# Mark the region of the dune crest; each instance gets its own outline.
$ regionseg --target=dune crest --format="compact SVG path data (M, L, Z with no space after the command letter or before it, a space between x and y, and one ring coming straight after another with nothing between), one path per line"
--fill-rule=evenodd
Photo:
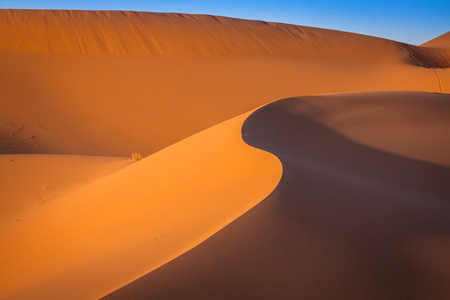
M380 62L407 61L420 65L427 61L426 67L450 67L450 52L431 49L423 50L418 47L378 38L343 32L278 23L244 20L206 15L194 15L121 11L80 11L58 10L6 10L0 10L0 31L5 36L0 42L0 50L46 53L122 54L193 57L289 56L308 58L342 59L354 61L376 61ZM355 36L359 42L354 43Z

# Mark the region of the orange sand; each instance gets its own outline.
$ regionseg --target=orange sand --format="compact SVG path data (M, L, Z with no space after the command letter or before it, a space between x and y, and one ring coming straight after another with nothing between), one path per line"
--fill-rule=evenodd
M0 52L2 100L0 104L0 136L8 136L23 124L22 130L0 146L0 153L37 153L126 156L135 151L148 155L202 130L277 99L293 96L335 92L397 90L441 91L435 71L417 66L423 65L450 65L450 52L443 56L438 51L430 56L426 49L377 38L348 33L289 25L203 16L190 17L174 14L129 13L110 12L0 10L0 31L5 33L0 42ZM143 51L142 40L151 35L133 27L144 19L147 27L168 52ZM444 93L449 87L449 75L440 68ZM81 44L90 50L80 51ZM142 139L143 132L152 138ZM121 49L126 44L128 50Z
M0 299L93 299L110 294L107 298L205 298L408 299L441 299L450 297L449 226L449 96L450 85L448 33L419 47L379 38L324 29L202 15L76 11L0 10L0 201ZM148 156L138 163L130 160L132 151ZM273 101L302 95L306 97Z
M0 221L9 223L11 217L18 218L24 211L35 208L50 201L56 201L60 198L73 192L78 189L90 184L103 177L131 164L132 162L126 158L100 157L91 157L59 155L0 155L0 167L2 171L0 174L0 181L2 185L0 192L0 199L4 199L0 203Z
M242 140L240 134L245 115L218 125L171 146L149 157L66 196L14 214L21 221L3 220L0 232L4 245L0 250L0 256L3 260L0 276L2 284L2 297L14 299L74 299L97 298L116 289L163 264L203 241L256 204L274 189L281 175L280 162L270 154L248 146Z
M425 47L440 48L445 48L449 49L450 47L450 31L446 33L421 45L421 46Z
M375 149L389 146L389 141L370 139L385 131L385 122L398 122L398 117L417 134L402 137L403 141L411 143L428 138L421 127L434 126L434 117L421 112L427 103L438 116L442 113L450 114L450 97L428 93L382 92L291 98L272 103L256 111L245 121L242 131L246 142L276 155L283 163L283 174L280 182L272 194L248 212L200 245L136 281L109 295L105 299L151 298L158 299L210 299L218 297L225 299L444 299L450 298L450 256L450 185L450 169L445 166ZM355 109L361 108L362 101L374 112L390 108L391 113L362 120L371 126L367 137L352 135L352 141L342 134L361 126L361 120ZM448 147L449 139L437 139L433 142L436 147ZM328 122L346 116L346 129L341 124ZM361 144L360 140L371 143L372 147ZM450 125L448 117L445 126Z

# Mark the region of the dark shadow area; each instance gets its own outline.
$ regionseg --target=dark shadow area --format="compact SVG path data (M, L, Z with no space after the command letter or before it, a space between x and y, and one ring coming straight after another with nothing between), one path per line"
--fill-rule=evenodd
M446 299L450 297L449 279L432 277L434 273L422 265L431 255L435 261L449 259L442 256L443 251L422 253L418 262L414 245L430 238L450 237L450 169L445 167L384 152L353 142L315 121L294 112L302 100L286 99L275 102L256 111L245 121L242 131L245 143L275 154L283 163L283 176L277 188L262 202L201 244L170 262L105 297L104 299L385 299Z

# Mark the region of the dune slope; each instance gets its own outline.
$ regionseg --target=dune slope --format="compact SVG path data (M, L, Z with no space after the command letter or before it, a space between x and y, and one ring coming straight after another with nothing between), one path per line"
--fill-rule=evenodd
M450 112L450 103L448 99L448 94L434 94L423 92L405 92L398 92L345 93L302 97L301 111L305 113L315 121L336 131L347 138L370 147L395 154L450 167L450 141L448 137L450 130L450 123L448 119Z
M298 95L355 91L404 90L447 92L450 78L446 69L428 69L448 66L449 56L446 50L418 47L362 35L293 25L234 19L214 16L100 11L0 10L0 90L0 154L30 153L129 156L133 150L148 155L207 128L277 99ZM142 138L143 132L152 138Z
M367 105L373 113L389 108L393 115L371 116L366 122L371 126L368 135L375 138L377 130L385 132L384 122L395 122L400 115L412 131L417 130L416 135L406 135L402 138L410 143L426 138L420 128L434 122L428 112L422 113L423 105L429 105L439 116L441 110L450 113L449 96L424 93L385 92L293 98L274 102L254 112L245 122L242 130L245 142L275 154L283 164L282 179L273 193L258 205L200 245L136 281L109 295L105 299L147 298L158 299L176 299L183 298L210 299L214 298L235 299L445 299L450 297L450 222L448 217L450 212L450 167L407 157L402 152L377 150L389 146L389 141L368 141L366 137L349 134L351 127L356 130L361 124L361 119L354 112L359 106L358 98ZM448 146L448 139L435 138L434 147ZM344 113L346 117L346 129L339 123L330 123L334 118L341 119ZM351 140L339 132L351 136Z
M442 48L450 48L450 31L437 37L421 45L423 47Z
M356 91L411 90L437 92L450 90L450 74L446 69L434 70L403 64L388 64L282 58L218 59L159 58L123 56L61 55L43 54L3 53L0 57L1 72L0 83L0 154L24 153L129 156L134 150L147 156L197 132L277 99L298 95ZM141 138L144 134L151 138Z
M0 10L0 32L4 32L4 37L0 42L0 49L12 51L48 53L119 54L140 54L162 56L220 57L227 56L290 56L309 58L341 59L357 61L390 61L407 58L409 53L418 47L403 48L401 43L378 38L336 31L277 23L245 20L206 15L196 15L116 11L78 11L56 10L6 10ZM424 55L431 56L441 51L437 50L431 50ZM450 64L450 56L446 56L446 65ZM355 35L358 40L355 44Z
M57 155L0 155L0 180L1 184L0 195L0 222L5 222L9 223L15 219L20 220L23 213L30 209L35 209L37 206L46 204L50 201L58 201L60 198L115 172L133 163L127 158L105 157L92 157Z
M97 298L115 290L185 252L213 234L259 202L273 190L281 177L281 165L278 159L269 153L250 147L243 142L240 131L246 115L242 115L202 132L55 201L50 201L22 212L20 222L3 222L0 231L3 245L0 250L0 299L78 299Z

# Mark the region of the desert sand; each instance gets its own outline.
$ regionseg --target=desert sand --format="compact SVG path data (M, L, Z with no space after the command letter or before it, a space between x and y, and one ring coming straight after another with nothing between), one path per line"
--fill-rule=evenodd
M450 48L450 32L448 32L431 40L421 45L422 47L426 47L437 48L446 49Z
M283 175L276 189L257 206L203 243L185 254L114 293L104 299L124 299L138 295L145 298L170 299L186 298L211 299L218 295L224 299L297 299L445 299L449 297L450 263L450 223L449 212L450 186L450 170L447 166L407 157L407 149L386 151L367 146L368 137L351 134L349 128L394 122L401 118L402 125L414 131L425 125L433 126L435 119L426 115L419 124L416 116L421 114L423 106L430 104L438 116L443 111L450 113L450 96L425 93L399 92L378 92L290 98L272 103L256 111L245 121L242 131L248 144L271 152L282 161ZM362 119L348 116L367 104L370 111L386 109L386 103L392 104L388 114L379 114ZM446 135L437 133L432 142L437 146L449 146L448 133L450 122L446 119ZM390 138L397 133L388 132L385 139L369 142L382 148L390 148ZM416 136L406 135L400 138L407 143L423 137L419 129ZM340 121L330 126L330 120L342 120L348 117L345 130ZM377 130L386 133L383 125ZM330 114L330 107L338 110Z
M450 298L450 99L450 52L448 33L419 46L357 34L294 25L202 15L98 11L0 10L0 179L0 239L0 299L183 299L443 299ZM132 160L131 152L143 153L143 160Z

